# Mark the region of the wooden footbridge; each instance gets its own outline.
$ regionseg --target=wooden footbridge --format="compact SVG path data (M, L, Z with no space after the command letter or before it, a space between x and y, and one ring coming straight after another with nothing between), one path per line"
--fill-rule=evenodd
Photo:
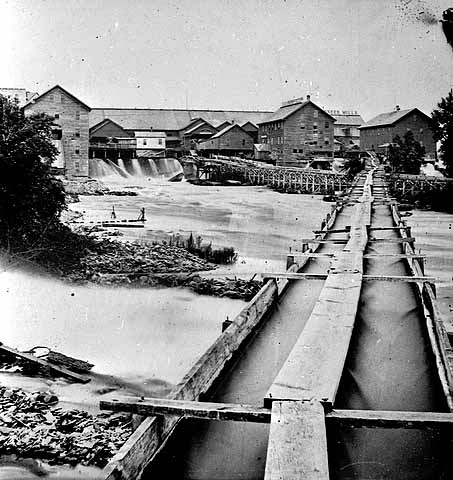
M264 275L264 287L222 333L166 399L128 397L101 403L103 409L133 412L143 417L143 422L104 470L105 479L189 478L194 479L388 479L452 479L453 399L452 353L436 303L434 279L424 273L424 257L415 251L410 229L400 216L396 203L389 197L383 171L371 164L357 179L343 203L335 205L313 238L301 240L301 250L289 252L287 271Z

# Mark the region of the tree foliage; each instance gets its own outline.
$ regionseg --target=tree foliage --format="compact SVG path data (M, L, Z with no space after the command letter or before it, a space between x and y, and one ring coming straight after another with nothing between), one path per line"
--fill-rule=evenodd
M425 153L425 149L414 137L412 131L408 130L402 138L398 135L395 136L389 148L389 157L388 159L393 172L400 173L413 174L415 175L420 174L420 169Z
M25 116L17 103L0 96L0 247L12 253L39 250L41 243L46 236L60 227L59 215L66 205L62 182L55 178L51 172L51 164L57 152L51 141L52 121L49 117L41 115Z
M453 177L453 90L450 90L449 94L438 103L438 108L433 111L431 115L433 122L434 139L440 142L440 148L441 158L445 165L447 177Z

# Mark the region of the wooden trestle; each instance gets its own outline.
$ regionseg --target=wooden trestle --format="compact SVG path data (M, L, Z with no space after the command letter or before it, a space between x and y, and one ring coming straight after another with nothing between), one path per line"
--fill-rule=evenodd
M271 166L256 162L241 160L233 161L231 160L227 161L217 160L211 161L207 160L198 167L202 175L206 178L213 181L236 180L254 185L265 185L280 191L329 195L339 191L345 190L349 184L344 174L340 174L329 170L321 170Z
M101 402L102 409L133 412L146 418L104 470L104 479L127 480L138 479L147 465L172 434L182 418L191 417L227 421L271 422L265 476L265 480L329 479L326 422L338 422L356 427L381 428L413 428L453 431L453 413L337 410L333 408L353 331L363 280L411 281L416 283L420 304L424 310L431 347L436 360L437 371L449 409L453 411L453 378L452 369L453 355L435 300L434 278L424 275L424 256L415 254L410 230L400 217L396 205L384 196L390 205L395 227L381 227L399 232L403 253L387 256L408 262L412 276L402 277L381 277L363 275L364 258L379 258L380 254L364 254L372 233L378 232L380 228L371 226L371 214L373 203L373 177L376 167L359 176L350 193L349 201L354 203L350 224L343 229L333 229L336 218L342 209L341 203L334 206L313 239L309 239L301 252L291 252L288 256L288 269L285 273L265 274L267 280L261 290L230 324L170 394L168 399L126 398ZM264 399L264 407L201 402L200 398L222 374L250 336L264 321L276 302L291 282L301 280L323 279L324 286L306 325ZM331 260L330 270L322 274L304 274L299 272L312 257L325 257ZM320 243L333 240L327 237L330 233L346 235L343 249L336 253L316 253ZM248 178L264 176L262 170L247 173ZM332 189L339 189L333 180ZM265 175L280 175L276 171Z

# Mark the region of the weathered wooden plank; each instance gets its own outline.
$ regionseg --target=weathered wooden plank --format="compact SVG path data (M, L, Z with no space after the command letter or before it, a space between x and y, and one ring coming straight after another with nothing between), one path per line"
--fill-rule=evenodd
M272 406L272 417L270 430L265 473L265 480L328 480L329 475L325 421L323 406L318 402L309 403L299 402L274 402Z
M367 275L363 275L362 280L367 281L378 281L401 282L415 283L416 282L427 282L432 283L436 281L436 277L426 276L408 276L374 275L365 274ZM268 279L277 278L284 278L292 280L323 280L329 278L328 274L309 273L283 272L267 272L261 274L262 278ZM331 271L330 274L335 274L335 271Z
M357 273L340 273L329 275L318 300L299 338L284 365L277 376L265 397L265 406L269 406L273 402L277 400L304 400L317 399L333 404L341 377L346 356L354 324L361 287L361 265L356 264Z
M377 253L372 254L364 254L362 258L377 258L384 257L399 259L409 258L420 259L426 258L426 255L420 254L393 254ZM331 258L337 255L334 253L309 253L295 252L293 253L289 253L288 256L298 257L319 258Z
M194 401L153 398L125 397L108 401L100 401L100 408L104 410L119 411L129 412L145 416L154 415L179 415L197 418L221 421L237 421L263 423L270 423L271 413L270 409L256 406L225 403L201 402Z
M453 430L453 413L422 412L402 411L384 411L362 410L336 410L336 409L326 414L326 422L338 423L355 427L378 428L428 429L439 430L443 429Z
M45 360L28 353L21 352L15 349L0 343L0 352L4 352L12 355L23 360L36 364L37 366L45 368L59 376L61 376L80 383L87 383L91 381L91 378L71 371L64 367L53 364Z
M261 273L261 277L266 280L267 279L274 279L281 278L295 280L323 280L327 279L328 275L327 274L309 273L287 272L276 272L278 273L270 272Z

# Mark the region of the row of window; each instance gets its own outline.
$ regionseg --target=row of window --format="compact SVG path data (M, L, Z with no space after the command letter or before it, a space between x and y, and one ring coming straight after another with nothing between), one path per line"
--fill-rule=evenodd
M76 111L75 114L75 120L80 120L80 111ZM60 113L55 113L54 116L55 119L59 119L60 117Z

